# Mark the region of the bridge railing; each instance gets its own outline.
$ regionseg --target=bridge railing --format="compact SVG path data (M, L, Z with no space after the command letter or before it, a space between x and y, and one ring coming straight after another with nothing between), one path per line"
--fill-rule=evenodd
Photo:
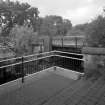
M64 52L58 51L50 51L52 52L47 52L39 54L37 54L26 56L15 58L10 59L6 60L0 61L1 66L0 67L0 84L10 81L14 80L18 78L22 78L22 82L24 82L24 77L31 74L41 71L42 71L48 68L56 66L61 67L66 69L75 70L73 71L83 72L83 66L82 66L84 61L81 56L84 56L81 54L76 54Z

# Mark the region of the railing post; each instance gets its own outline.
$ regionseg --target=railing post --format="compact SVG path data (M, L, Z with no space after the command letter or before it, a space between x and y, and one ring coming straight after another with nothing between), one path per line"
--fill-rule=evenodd
M54 63L54 71L56 71L56 54L54 54L53 65Z
M64 43L63 41L64 41L62 37L61 41L62 47L63 49Z
M21 71L22 75L22 83L24 83L24 58L22 56L22 73Z
M78 43L77 42L78 40L76 36L75 39L76 49L76 51L78 46L77 45Z

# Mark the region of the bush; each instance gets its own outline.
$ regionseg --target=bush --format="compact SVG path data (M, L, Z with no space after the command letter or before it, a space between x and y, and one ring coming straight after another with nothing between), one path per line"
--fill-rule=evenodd
M27 24L25 27L24 25L22 26L17 25L13 27L11 31L9 36L11 41L12 42L14 46L13 45L14 49L14 50L17 56L19 56L33 54L33 49L34 51L33 45L39 44L38 43L38 34L34 32L32 27L28 27Z
M93 77L97 78L101 76L105 76L105 56L99 55L85 55L84 69L86 79L87 78Z

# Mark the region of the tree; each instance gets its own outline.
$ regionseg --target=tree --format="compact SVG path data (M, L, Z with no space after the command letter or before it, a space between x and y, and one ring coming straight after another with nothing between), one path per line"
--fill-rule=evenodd
M105 17L104 17L100 15L101 16L99 16L91 22L88 26L87 30L86 31L87 33L86 40L88 44L88 46L97 47L101 47L99 46L104 47L105 47Z
M19 56L23 55L32 54L33 52L33 41L34 43L34 44L38 42L37 36L38 37L37 33L34 32L32 27L24 26L25 25L21 26L17 25L13 28L12 29L10 33L10 39L11 41L9 42L12 42L14 46L14 50L18 57Z
M60 29L61 33L62 34L66 35L68 32L68 31L72 29L72 25L70 20L66 19L64 19L62 24L61 27L61 31Z
M72 29L68 31L67 36L85 36L85 32L81 30L73 28Z
M39 13L38 8L32 7L28 4L26 3L21 3L21 4L18 2L8 2L10 3L2 2L4 3L0 4L0 25L2 28L2 35L6 36L10 34L9 33L12 28L15 24L22 25L23 25L25 21L30 22L28 23L32 24L32 25L34 28L36 24L35 23L38 19L38 15ZM34 29L34 31L36 31L35 27Z
M68 31L67 35L70 36L68 35L73 36L78 36L82 35L85 36L86 35L86 31L88 24L89 23L84 23L86 24L79 24L75 26L72 27L72 29Z
M73 27L77 30L79 30L85 32L88 25L88 23L84 23L86 24L78 24L75 26Z
M56 29L54 21L52 18L53 17L46 16L46 17L42 19L42 25L41 23L39 34L42 35L47 35L50 36L48 35L52 36L56 35Z
M40 31L38 32L42 35L54 36L59 35L66 35L67 31L71 29L72 26L71 21L67 20L68 19L64 19L60 16L52 15L48 16L47 15L44 19L43 17L40 27Z

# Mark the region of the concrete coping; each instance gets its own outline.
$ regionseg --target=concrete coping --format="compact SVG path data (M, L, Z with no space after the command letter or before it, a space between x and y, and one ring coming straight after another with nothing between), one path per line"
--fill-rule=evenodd
M83 47L82 50L82 54L95 55L105 55L105 48L92 47Z

